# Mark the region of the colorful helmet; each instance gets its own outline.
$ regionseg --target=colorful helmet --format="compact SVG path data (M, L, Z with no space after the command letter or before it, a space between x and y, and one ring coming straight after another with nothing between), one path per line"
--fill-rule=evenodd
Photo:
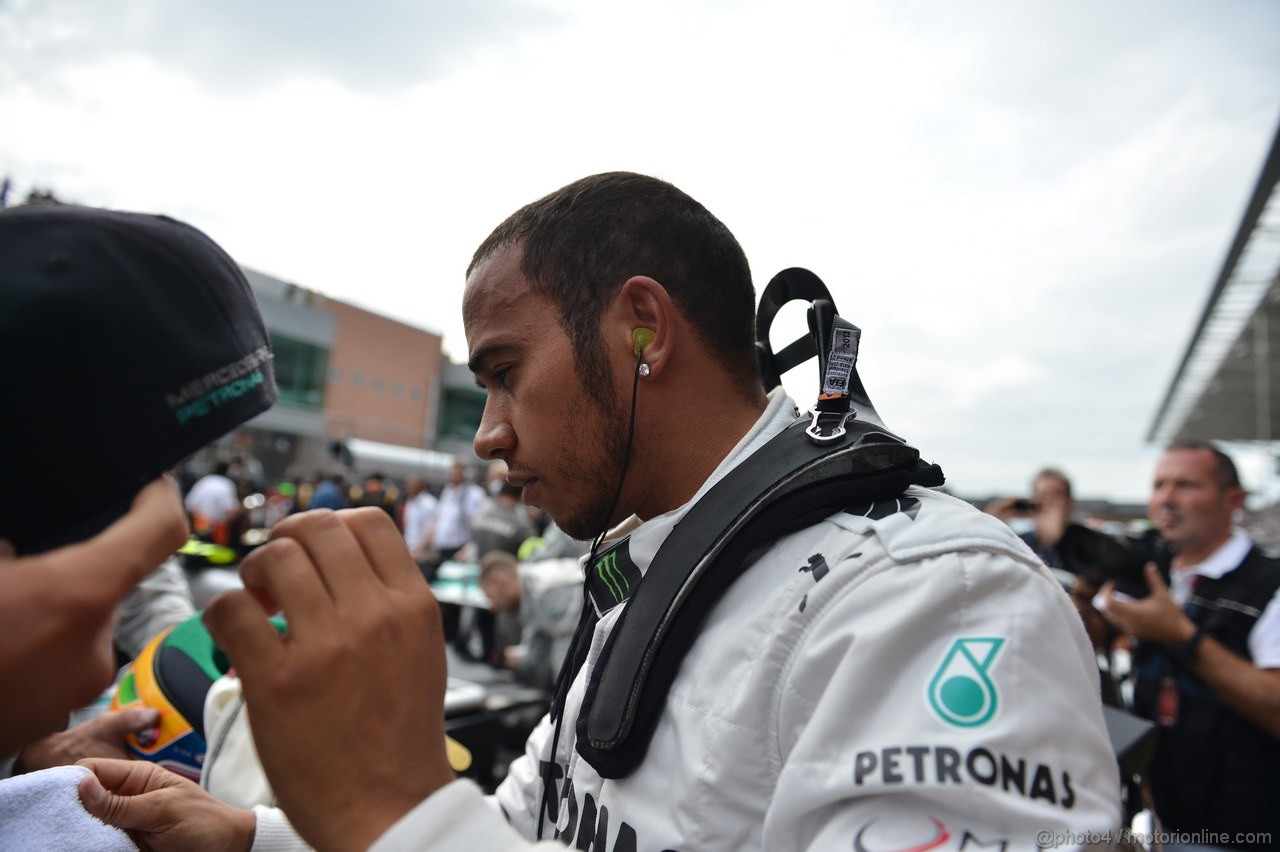
M224 652L215 646L198 613L152 639L125 671L110 705L112 711L132 706L151 707L159 712L158 729L149 737L126 734L126 746L135 758L158 763L183 776L199 781L207 749L204 715L205 698L214 682L230 671L230 664ZM455 771L464 772L471 766L469 750L446 736L448 760ZM281 617L272 617L271 621L281 634L287 625Z
M125 671L111 704L112 711L138 705L155 709L159 714L158 730L149 737L129 734L125 737L126 747L135 757L158 763L185 777L199 780L205 756L204 705L206 696L213 683L231 669L226 655L216 647L204 626L199 613L153 638ZM284 620L272 619L278 630L284 631Z

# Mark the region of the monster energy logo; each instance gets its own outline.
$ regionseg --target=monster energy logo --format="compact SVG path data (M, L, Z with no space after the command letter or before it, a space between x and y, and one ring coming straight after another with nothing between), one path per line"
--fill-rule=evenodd
M995 715L998 705L998 695L994 682L987 676L1005 641L1001 638L958 638L951 646L928 686L928 701L935 713L947 723L960 727L972 728L985 724Z
M617 550L613 550L601 557L595 564L595 570L598 576L614 599L615 603L620 603L625 599L630 590L630 584L617 565Z

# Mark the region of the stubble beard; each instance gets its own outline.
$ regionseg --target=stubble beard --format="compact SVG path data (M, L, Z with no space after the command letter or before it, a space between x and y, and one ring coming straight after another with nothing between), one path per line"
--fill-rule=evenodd
M567 461L566 467L578 466L578 470L568 470L569 476L577 478L582 486L583 499L575 506L566 507L563 518L552 517L562 531L575 540L590 541L608 528L611 520L607 515L620 483L626 454L630 413L609 387L605 392L584 386L575 405L586 414L583 432L566 436L568 445L594 444L594 449ZM632 513L621 499L614 513L624 518Z

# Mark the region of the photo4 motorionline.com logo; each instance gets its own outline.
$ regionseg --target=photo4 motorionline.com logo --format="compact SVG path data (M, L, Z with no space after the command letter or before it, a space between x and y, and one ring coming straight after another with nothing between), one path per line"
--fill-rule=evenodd
M1036 843L1039 848L1045 850L1093 845L1112 845L1125 842L1138 844L1150 848L1157 844L1164 845L1228 846L1241 844L1268 845L1272 842L1270 833L1250 832L1238 832L1234 833L1205 831L1183 832L1170 831L1148 832L1136 832L1127 830L1104 832L1081 832L1042 830L1036 834Z

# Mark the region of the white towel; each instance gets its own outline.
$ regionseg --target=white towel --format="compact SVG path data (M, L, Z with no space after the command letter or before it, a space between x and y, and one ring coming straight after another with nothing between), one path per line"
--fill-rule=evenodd
M65 850L69 852L136 852L137 848L124 832L102 822L84 809L78 794L79 781L91 772L82 766L63 766L21 775L0 781L0 850Z

